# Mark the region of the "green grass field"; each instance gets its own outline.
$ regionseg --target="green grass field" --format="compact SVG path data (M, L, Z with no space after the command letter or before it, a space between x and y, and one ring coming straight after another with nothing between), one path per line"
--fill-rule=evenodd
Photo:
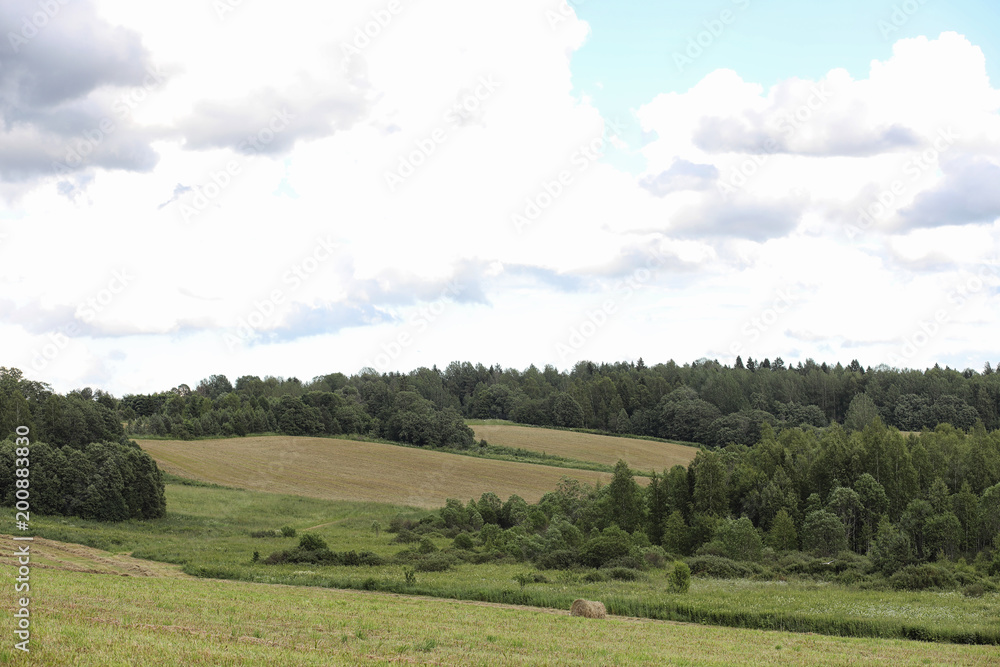
M968 599L957 593L860 591L824 583L694 579L690 592L684 595L666 594L666 570L649 570L644 581L586 583L579 572L548 572L550 582L519 587L513 577L530 569L526 564L462 564L447 572L419 572L413 585L405 583L404 566L395 564L373 567L339 567L296 564L272 565L251 562L255 549L263 556L296 545L298 538L251 538L249 532L291 526L301 534L308 531L325 539L333 550L369 550L388 558L405 547L390 542L393 534L372 531L373 520L385 525L399 512L414 514L413 509L383 504L325 500L238 490L168 484L168 516L160 520L105 524L72 518L33 517L33 527L44 537L180 565L190 574L251 582L335 588L365 588L446 598L521 604L566 610L575 597L602 600L612 613L672 620L690 620L728 626L820 632L831 634L884 637L913 636L960 640L972 633L995 635L1000 625L1000 594ZM451 540L439 537L433 541L441 548L449 547ZM9 509L0 513L3 521L13 518Z
M177 577L95 574L48 567L34 570L31 655L14 650L9 639L0 646L0 664L64 665L385 665L401 663L447 665L803 665L996 665L996 647L837 637L717 627L613 617L605 620L574 618L566 612L382 594Z

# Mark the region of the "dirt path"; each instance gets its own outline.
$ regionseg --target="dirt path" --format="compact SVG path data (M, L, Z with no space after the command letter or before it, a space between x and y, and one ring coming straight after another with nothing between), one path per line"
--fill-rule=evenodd
M305 531L312 530L332 525L343 523L349 520L349 518L342 519L333 521L326 523L320 524L312 527L301 529Z

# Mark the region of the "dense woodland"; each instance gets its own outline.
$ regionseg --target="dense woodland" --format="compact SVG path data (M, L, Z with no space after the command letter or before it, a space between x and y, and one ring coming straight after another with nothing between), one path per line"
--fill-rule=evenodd
M420 532L444 531L456 539L452 554L422 556L431 563L462 559L478 562L507 558L533 562L540 568L602 567L610 578L630 578L629 572L663 564L668 558L685 557L693 574L726 577L751 576L782 578L804 574L872 587L964 589L973 594L996 589L1000 567L1000 431L988 433L980 426L967 434L948 425L907 437L876 419L862 430L849 433L838 425L821 432L792 428L777 435L767 426L755 447L733 444L716 451L703 449L687 469L679 465L654 477L645 489L635 482L625 461L618 462L612 483L596 489L567 479L533 506L514 495L504 502L491 492L467 503L451 499L436 517L394 526L403 542L420 540Z
M31 511L40 514L74 515L90 519L117 521L132 518L146 519L164 517L166 507L163 476L153 459L126 437L117 410L117 401L104 393L77 392L64 396L55 393L45 384L25 379L19 370L0 368L0 431L5 439L0 442L0 505L14 506L19 477L15 477L16 462L25 458L15 443L15 431L19 426L29 428L29 500Z
M130 434L183 438L268 432L302 435L362 434L419 445L466 447L474 445L472 432L462 425L462 418L506 419L525 424L584 428L616 433L652 436L713 446L735 443L751 445L758 441L763 423L777 430L786 427L822 428L836 422L856 431L879 416L884 424L906 431L917 431L944 423L966 430L980 422L990 431L1000 428L1000 375L987 363L982 371L934 368L926 370L864 369L854 360L848 366L807 363L788 368L781 359L756 361L737 358L732 368L707 359L683 366L670 362L649 367L642 363L595 364L582 361L569 371L531 366L524 371L453 362L445 370L421 368L408 373L378 374L368 368L350 378L338 372L303 382L296 378L243 376L232 384L226 376L212 375L191 390L186 384L152 395L131 395L107 404L115 405Z

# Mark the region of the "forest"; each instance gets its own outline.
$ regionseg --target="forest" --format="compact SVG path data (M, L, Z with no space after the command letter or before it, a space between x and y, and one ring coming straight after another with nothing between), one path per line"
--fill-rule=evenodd
M452 551L438 554L426 548L401 553L400 557L423 567L448 566L463 560L480 563L508 559L529 562L541 569L600 568L588 577L632 580L642 571L681 557L694 575L728 578L818 578L866 588L958 589L972 596L996 590L1000 566L1000 430L988 434L981 425L967 434L947 425L907 437L876 419L862 430L849 432L837 424L821 433L794 428L775 434L768 425L755 447L732 444L718 450L702 449L688 469L678 465L654 477L645 488L636 483L626 462L620 460L609 485L589 487L567 478L533 506L514 495L504 502L492 492L467 502L452 499L435 515L419 522L397 521L392 527L401 543L419 542L422 534L440 533L455 538Z
M869 474L885 492L886 509L875 516L841 509L849 547L859 549L876 534L882 517L899 526L912 501L926 500L938 479L947 489L948 503L978 501L998 482L997 430L1000 426L1000 375L987 363L982 371L935 367L922 371L807 362L788 367L781 359L738 359L730 367L705 358L689 364L629 362L610 364L578 363L568 371L530 366L523 371L463 362L402 373L378 373L368 368L353 376L333 372L304 382L296 378L241 376L233 383L223 375L210 375L192 389L185 383L162 392L117 397L88 387L61 395L14 369L0 369L0 429L10 435L18 425L30 427L34 441L50 446L37 455L55 472L50 504L54 512L79 513L94 505L71 499L92 488L115 451L115 468L138 470L121 477L122 483L147 474L152 496L163 484L155 465L128 438L154 436L184 439L269 433L316 436L350 434L418 445L467 450L477 445L465 419L506 419L521 423L663 438L708 446L686 473L692 495L701 469L725 468L725 482L706 510L702 500L688 508L678 499L665 517L680 512L687 531L683 552L699 548L712 531L703 517L745 516L760 530L769 531L782 509L800 534L805 519L834 493L871 508ZM972 528L966 509L955 509L945 521L951 536L957 524L963 533L957 548L970 552L984 548L995 530ZM146 508L112 493L107 517L159 512L155 497ZM650 501L649 535L656 542L663 524L658 503ZM918 558L935 554L939 541L926 548L920 533L910 535ZM916 442L886 427L912 432L926 430ZM0 459L0 466L9 465L9 447ZM865 435L877 423L881 436ZM684 471L664 471L664 481ZM11 491L0 486L0 497L7 499ZM90 468L73 458L86 455ZM108 488L120 488L116 477Z
M719 447L732 443L752 445L759 440L764 423L776 430L789 427L822 428L836 422L856 431L878 416L884 424L906 431L917 431L944 423L966 430L981 422L988 431L1000 429L1000 377L988 362L982 370L862 368L855 360L847 365L806 362L787 367L781 358L757 360L737 358L731 367L706 359L680 366L672 361L652 366L639 362L604 364L581 362L568 371L530 366L524 370L453 361L442 371L436 367L380 374L369 368L349 377L339 373L318 376L305 383L297 378L242 376L233 384L223 375L211 375L192 389L187 384L149 395L128 395L115 403L129 434L180 438L277 432L293 435L332 435L356 433L414 444L462 448L474 445L472 431L464 427L462 419L505 419L520 423L654 437Z
M80 516L89 519L116 521L132 518L158 518L164 516L166 509L163 475L153 459L126 436L117 412L117 401L102 392L74 392L66 396L55 393L46 384L25 379L20 370L0 368L0 425L6 438L0 444L0 505L14 506L17 478L14 473L16 461L26 459L15 446L14 435L18 427L29 428L30 510L39 514Z

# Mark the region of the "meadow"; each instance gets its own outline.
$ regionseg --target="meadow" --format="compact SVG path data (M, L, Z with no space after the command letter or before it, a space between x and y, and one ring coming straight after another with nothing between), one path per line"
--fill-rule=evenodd
M114 524L85 521L77 518L37 517L32 522L37 534L49 539L83 544L120 554L179 565L188 575L256 583L344 589L349 588L498 603L517 604L566 610L575 597L602 600L612 614L740 627L888 638L916 638L975 643L1000 641L1000 595L994 593L975 598L940 592L865 591L809 580L783 582L694 578L688 594L667 593L666 570L648 570L640 581L587 582L582 571L547 571L545 583L517 584L516 576L534 571L523 563L461 564L445 572L417 572L414 582L406 582L405 564L347 567L296 564L268 565L253 560L254 550L261 557L294 546L305 532L318 535L337 551L370 551L389 559L406 546L392 543L393 534L372 528L375 521L384 528L396 514L416 518L424 512L401 506L326 500L243 490L173 484L167 486L168 515L164 519L127 521ZM296 529L298 537L251 537L252 532L278 529L286 525ZM431 538L438 548L448 549L453 541L442 537Z
M51 566L36 573L32 653L28 656L4 643L0 648L0 663L50 666L128 664L159 665L387 665L391 664L536 665L650 664L719 666L772 664L801 665L995 665L996 647L852 638L728 628L614 617L601 621L572 617L566 612L395 595L190 578L81 573Z

